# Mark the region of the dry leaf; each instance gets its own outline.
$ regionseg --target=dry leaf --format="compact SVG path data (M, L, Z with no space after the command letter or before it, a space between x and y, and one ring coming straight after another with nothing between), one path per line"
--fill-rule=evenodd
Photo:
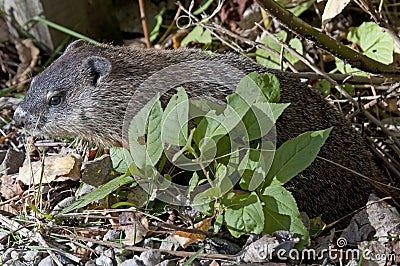
M219 266L220 265L217 261L213 260L209 265L210 266Z
M132 246L142 241L146 235L149 230L148 220L143 214L135 212L123 212L120 216L120 221L121 229L125 231L125 238L123 242L124 244Z
M82 160L79 156L63 155L56 155L54 156L49 156L45 158L43 172L43 176L41 179L42 173L42 162L30 162L26 160L23 165L20 169L18 179L27 185L35 184L39 184L41 180L44 185L53 181L59 181L72 180L74 181L80 179L80 168Z
M322 17L322 24L323 26L327 23L332 19L342 12L343 9L349 4L350 0L328 0L328 1L324 9L324 11Z
M82 166L83 170L82 175L82 181L92 186L97 187L106 183L115 178L117 174L113 169L112 163L110 155L106 154L98 158L97 158L92 161L84 162Z
M176 231L172 236L174 239L178 241L180 245L184 248L188 247L190 244L201 241L204 241L206 235L202 234L193 233L181 231ZM214 217L210 217L194 225L195 229L201 230L207 232L211 226L211 223Z
M3 175L0 179L0 194L3 198L8 199L10 199L16 196L21 194L23 191L20 182L18 182L13 178L7 175Z
M387 104L386 109L388 112L392 112L398 115L400 114L399 107L399 103L397 98L388 98L390 99L385 99L385 103Z
M31 73L33 72L34 68L37 64L39 58L40 50L36 47L34 45L31 39L27 39L20 41L16 39L15 41L15 45L21 62L18 67L17 73L12 79L12 80L7 82L7 86L13 86L25 81L29 78Z
M11 216L19 215L21 213L18 211L18 207L13 203L15 202L10 202L10 203L2 205L0 205L0 212L2 215Z

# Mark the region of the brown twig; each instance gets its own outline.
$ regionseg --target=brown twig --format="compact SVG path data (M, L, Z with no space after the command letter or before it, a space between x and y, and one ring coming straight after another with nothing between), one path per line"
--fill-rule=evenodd
M300 60L317 73L322 76L327 80L344 96L353 104L355 108L358 108L358 103L349 95L347 91L342 88L338 83L323 72L317 67L310 62L303 56L296 51L296 50L291 48L291 47L271 33L267 31L260 25L256 23L257 26L263 30L268 36L281 45L291 53L293 54Z
M161 44L166 38L169 34L173 28L176 22L180 15L181 11L181 7L179 4L178 9L173 20L169 26L168 27L166 31L159 40L158 43L159 44Z
M358 172L351 169L340 164L325 158L320 156L317 156L317 158L332 164L341 168L354 174L359 176L369 182L373 184L377 185L381 187L385 187L390 189L400 191L400 188L394 187L378 181L364 175L359 173Z
M140 252L151 250L152 249L140 247L134 246L129 246L121 243L117 243L108 241L98 240L95 239L72 235L66 235L52 234L55 236L67 238L76 241L82 241L89 242L105 246L116 248L120 248L133 251ZM197 255L199 258L219 260L225 260L232 261L237 260L237 255L215 254L209 254L201 253ZM161 253L168 254L181 257L189 257L194 256L197 252L177 251L170 250L156 249Z
M383 201L392 199L392 197L386 197L381 199L380 199L374 202L367 204L367 205L360 208L356 210L351 212L339 219L327 225L322 229L324 230L332 227L336 224L343 220L353 216L360 211L366 208L371 205L376 204Z
M142 24L143 31L146 43L147 48L150 48L151 46L150 40L149 37L148 29L146 19L146 14L145 12L144 1L142 0L137 1L139 2L140 15Z

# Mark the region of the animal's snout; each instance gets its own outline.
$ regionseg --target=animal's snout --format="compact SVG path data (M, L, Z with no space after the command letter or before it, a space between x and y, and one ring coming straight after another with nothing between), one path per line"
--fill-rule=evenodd
M27 113L19 106L18 106L14 113L14 120L16 124L16 126L20 127L24 127L24 126L26 122L27 117Z

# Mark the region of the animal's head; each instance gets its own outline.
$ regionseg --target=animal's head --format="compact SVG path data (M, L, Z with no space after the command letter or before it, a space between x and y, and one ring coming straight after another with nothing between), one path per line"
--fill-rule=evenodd
M24 99L15 112L14 119L18 125L24 126L26 130L32 134L38 136L79 136L90 141L99 142L96 138L92 137L95 133L99 117L97 107L102 104L99 99L101 93L99 88L104 87L106 83L111 81L108 78L112 69L112 65L109 59L104 56L107 52L108 46L96 46L90 45L81 41L76 41L68 46L63 55L37 76L33 78L31 85Z

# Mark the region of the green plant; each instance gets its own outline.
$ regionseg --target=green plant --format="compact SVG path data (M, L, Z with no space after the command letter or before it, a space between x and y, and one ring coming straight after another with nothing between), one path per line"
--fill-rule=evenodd
M362 53L364 55L377 61L387 65L391 64L393 62L394 42L388 33L383 31L376 23L372 22L364 22L358 27L352 28L349 32L347 39L358 46ZM336 70L342 73L356 73L361 76L367 76L367 73L364 72L352 67L341 60L337 59L336 62Z
M275 76L268 73L261 75L253 72L242 79L237 86L236 91L227 97L227 106L220 106L208 101L191 101L182 87L177 88L177 92L170 100L163 111L159 95L155 95L134 117L129 128L129 139L130 151L122 148L110 149L115 169L125 174L83 197L80 202L67 208L64 212L83 206L91 201L99 199L124 184L135 181L149 191L149 194L168 195L172 198L158 197L164 201L173 200L173 193L162 193L175 188L175 178L184 178L186 182L185 194L197 210L208 216L215 216L214 231L218 231L223 225L235 238L247 233L273 232L277 230L288 230L301 236L302 244L309 242L309 235L301 220L295 200L283 185L312 163L327 138L331 129L304 133L275 149L273 138L269 137L274 130L275 122L289 104L285 103L278 103L280 98L279 83ZM183 173L171 179L170 173L163 170L166 157L177 168L184 169ZM201 191L195 191L201 186Z

